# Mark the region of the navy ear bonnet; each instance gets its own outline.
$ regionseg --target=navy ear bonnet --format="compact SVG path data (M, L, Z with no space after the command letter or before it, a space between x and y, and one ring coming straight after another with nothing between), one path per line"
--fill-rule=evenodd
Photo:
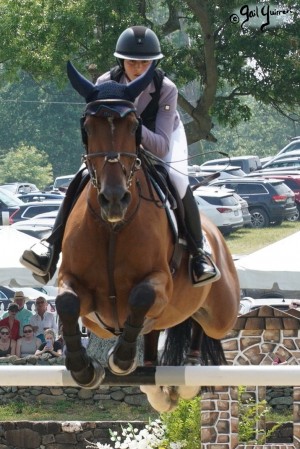
M88 141L84 126L84 120L87 115L106 117L117 117L121 118L126 116L130 112L136 112L133 102L145 88L149 85L153 78L156 65L156 61L153 61L146 72L128 84L121 84L112 80L95 85L80 74L69 61L67 65L67 71L69 79L73 87L79 94L85 98L87 104L84 116L81 119L81 128L83 144L87 146ZM141 141L141 119L139 119L139 126L136 132L136 144L138 148Z
M115 81L107 81L99 85L95 85L93 92L86 98L86 102L91 102L96 100L117 99L127 100L128 101L133 102L135 98L128 94L125 84L121 84Z
M73 87L80 95L84 97L87 103L93 102L99 100L103 100L118 99L133 102L139 95L150 83L152 81L156 64L154 60L147 71L137 78L126 85L127 84L121 84L115 81L107 81L99 85L95 85L79 73L69 60L67 66L67 71L68 77Z

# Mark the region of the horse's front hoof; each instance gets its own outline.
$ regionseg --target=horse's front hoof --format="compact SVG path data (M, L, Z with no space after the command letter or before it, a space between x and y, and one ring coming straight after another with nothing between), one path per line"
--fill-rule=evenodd
M119 360L117 365L114 361L115 349L115 347L112 347L108 352L108 367L111 372L116 375L123 376L127 375L133 372L134 372L137 367L138 361L137 357L135 357L133 361L123 361Z
M90 359L90 365L82 370L78 372L71 371L71 375L74 380L78 386L87 389L94 389L99 387L102 383L104 379L105 375L105 371L103 367L99 363L99 362L93 359Z

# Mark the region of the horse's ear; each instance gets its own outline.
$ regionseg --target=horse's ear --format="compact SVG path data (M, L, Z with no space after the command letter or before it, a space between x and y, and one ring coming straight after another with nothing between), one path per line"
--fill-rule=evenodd
M68 77L74 89L82 96L87 100L89 96L93 91L95 87L94 84L87 79L77 71L77 70L69 60L67 63L67 71Z
M133 99L137 98L142 91L149 85L153 78L156 65L156 61L154 60L149 67L146 72L145 72L140 76L134 80L129 83L126 87L126 92L129 98L133 98Z

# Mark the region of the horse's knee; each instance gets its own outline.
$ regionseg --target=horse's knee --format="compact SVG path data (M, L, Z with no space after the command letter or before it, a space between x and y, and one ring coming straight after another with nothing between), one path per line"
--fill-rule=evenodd
M145 281L139 284L133 288L130 294L129 299L129 303L131 310L136 311L140 313L146 313L154 303L156 294L154 288L150 283Z
M71 320L78 319L80 312L80 304L78 296L73 293L69 292L65 292L63 293L58 295L56 299L56 306L57 312L60 318L64 320Z

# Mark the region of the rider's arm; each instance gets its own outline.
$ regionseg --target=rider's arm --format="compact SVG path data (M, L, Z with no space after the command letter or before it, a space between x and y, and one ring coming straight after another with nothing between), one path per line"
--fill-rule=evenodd
M142 130L142 145L148 150L160 158L165 158L169 151L171 136L174 129L176 129L179 123L179 118L177 110L177 102L178 92L174 83L165 77L161 89L160 94L159 107L155 123L155 132L151 131L143 125Z

